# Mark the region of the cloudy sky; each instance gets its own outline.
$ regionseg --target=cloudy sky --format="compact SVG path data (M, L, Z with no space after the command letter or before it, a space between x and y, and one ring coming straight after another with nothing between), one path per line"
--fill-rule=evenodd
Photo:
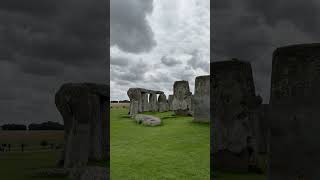
M212 52L211 57L211 61L219 61L228 59L233 57L252 62L255 84L257 93L262 95L265 103L269 101L272 55L273 51L278 47L292 44L303 43L311 43L320 41L320 0L310 0L306 1L298 0L244 0L214 0L211 6L211 46Z
M172 89L174 81L181 80L188 80L190 85L191 91L194 91L194 80L197 75L209 75L210 49L210 0L188 0L187 4L185 0L111 0L110 43L111 43L110 52L110 76L111 100L119 100L128 99L126 92L131 87L140 87L155 90L161 90L167 94L172 94Z
M0 7L0 81L2 85L0 89L0 125L6 123L22 123L27 124L31 122L56 121L63 121L55 106L54 101L54 94L63 83L68 82L85 82L109 83L108 76L109 67L107 62L109 47L107 37L109 31L107 13L107 1L103 0L66 0L62 1L46 0L30 0L26 1L16 0L2 0Z

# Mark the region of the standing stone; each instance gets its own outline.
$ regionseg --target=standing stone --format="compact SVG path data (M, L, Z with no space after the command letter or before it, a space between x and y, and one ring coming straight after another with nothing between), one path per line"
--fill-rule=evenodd
M160 94L158 98L158 102L159 112L165 112L169 110L169 109L168 105L169 106L167 101L166 96L165 94Z
M195 122L209 122L210 120L210 77L209 75L207 76L200 76L196 77L195 82L195 92L193 97L193 101L194 119Z
M168 99L169 110L171 111L174 109L172 107L173 95L170 95L169 94Z
M270 130L269 123L269 104L262 104L262 105L256 108L255 111L254 116L255 121L253 122L255 126L256 141L257 149L258 153L263 155L267 153L269 142L268 138L269 134L269 128Z
M249 166L256 166L257 151L255 141L256 141L254 125L252 122L253 118L254 109L261 103L255 95L255 91L251 67L250 63L245 62L234 59L229 61L215 62L211 64L213 72L213 82L211 88L211 103L212 110L211 113L212 121L211 126L213 150L213 164L216 169L231 171L240 171L245 172L249 170Z
M270 113L271 126L270 133L270 170L269 179L276 180L302 179L315 180L320 179L320 157L319 152L320 146L319 142L320 138L320 113L319 109L320 101L320 44L302 44L278 48L273 54L270 104L271 108Z
M150 108L149 107L148 97L148 93L142 93L141 97L142 99L142 112L148 112Z
M151 93L149 97L149 101L150 111L154 112L158 112L159 108L158 110L157 95L156 93Z
M172 105L172 110L178 115L191 115L192 113L192 94L189 89L189 85L188 81L176 81L174 84L173 89L174 91Z
M132 116L140 112L142 112L142 105L141 90L138 88L130 88L127 92L127 94L130 100L130 103L129 114Z
M109 102L109 90L108 86L88 83L77 84L69 83L61 86L61 87L56 94L55 101L57 107L63 118L65 128L65 147L62 156L61 163L65 168L74 167L85 166L89 159L96 160L106 160L108 155L107 154L105 145L109 146L108 141L108 132L106 132L109 123L106 115L109 108L104 106L105 105L104 101Z

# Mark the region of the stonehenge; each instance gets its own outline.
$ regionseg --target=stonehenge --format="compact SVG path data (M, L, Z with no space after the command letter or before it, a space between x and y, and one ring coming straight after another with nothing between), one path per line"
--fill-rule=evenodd
M159 105L161 104L161 108L166 111L168 109L167 106L167 101L165 105L163 101L164 97L166 102L166 98L163 91L156 91L140 88L130 88L127 92L127 94L130 100L129 115L132 116L141 112L148 112L146 111L158 112L159 110ZM162 101L160 102L162 103L158 103L157 94L159 94L159 98L161 96L160 100Z
M172 111L172 107L173 95L169 95L168 98L168 102L169 110Z
M65 168L70 168L86 166L89 160L107 160L109 157L109 115L108 111L109 101L109 88L107 85L103 85L88 83L68 83L62 85L55 95L55 103L58 110L63 117L65 134L64 136L65 144L61 159L59 165Z
M165 112L169 110L169 106L168 101L165 94L160 94L158 98L158 104L159 112Z
M135 116L133 117L138 124L142 124L146 126L156 126L161 125L161 121L160 118L149 115L139 114L135 114L137 115L133 115Z
M211 83L211 97L215 97L211 99L211 111L212 121L211 125L213 128L211 132L211 141L213 148L213 163L215 167L222 170L226 170L243 172L248 171L248 167L256 166L257 151L256 141L257 139L255 126L254 122L255 118L255 108L259 106L261 102L260 98L256 96L251 67L250 63L249 63L235 59L227 61L215 62L211 65L213 69L213 83Z
M130 100L130 106L128 114L132 117L136 114L143 112L159 112L174 111L175 114L180 115L189 115L194 116L194 122L210 122L210 76L208 75L206 76L202 76L196 77L195 82L195 96L190 92L189 85L188 81L178 81L174 82L173 87L173 94L169 95L167 100L167 98L163 91L158 91L150 90L142 88L129 88L127 94Z
M184 81L178 81L174 82L173 88L173 92L172 109L177 115L191 115L192 113L192 93L190 92L189 85L188 81Z
M208 76L200 76L196 77L195 82L195 87L193 99L193 107L194 121L199 122L209 122L210 120L210 75L206 75Z
M320 158L319 152L320 146L318 142L320 139L320 124L319 120L320 114L319 109L320 101L320 60L320 44L302 44L283 47L276 49L273 54L271 82L270 107L270 152L273 155L269 157L269 179L275 180L304 179L316 180L320 178L319 168Z

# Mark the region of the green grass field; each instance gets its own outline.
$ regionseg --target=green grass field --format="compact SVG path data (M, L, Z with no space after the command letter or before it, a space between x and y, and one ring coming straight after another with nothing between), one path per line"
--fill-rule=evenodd
M127 116L128 109L120 107L120 108L111 108L111 179L116 180L208 180L210 177L210 130L209 124L192 123L192 117L175 117L172 112L160 113L146 113L160 117L164 125L156 127L146 127L137 124Z
M5 143L9 143L12 145L11 152L0 152L0 171L1 179L9 180L26 180L33 179L50 180L67 179L65 178L57 178L49 177L51 178L40 177L38 178L32 177L32 172L37 169L47 168L51 168L56 166L57 161L60 155L60 150L55 150L45 149L40 146L40 141L45 140L51 143L59 144L63 143L63 131L0 131L0 144ZM21 142L22 143L26 144L25 152L21 152L20 147Z

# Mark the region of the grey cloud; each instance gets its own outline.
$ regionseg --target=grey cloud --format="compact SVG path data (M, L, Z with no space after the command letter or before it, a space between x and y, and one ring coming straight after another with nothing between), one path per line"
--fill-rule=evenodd
M161 61L164 65L169 66L174 66L182 63L182 62L174 58L166 56L163 56L161 59Z
M126 58L120 57L111 57L110 61L110 65L121 66L119 67L127 66L129 62L130 61Z
M122 50L127 52L136 53L147 52L151 50L156 44L154 38L154 34L151 28L146 19L147 14L152 12L153 8L153 0L147 0L149 1L141 0L129 0L131 1L123 0L111 0L110 3L111 11L110 15L111 23L110 21L111 31L111 45L116 45Z
M145 74L149 69L149 68L148 64L147 64L141 60L139 62L135 63L133 63L129 66L128 66L126 71L119 71L113 68L111 68L111 72L112 76L111 76L113 81L118 81L118 80L130 82L136 82L144 80L145 76Z
M206 72L209 72L209 61L206 61L200 57L199 51L195 51L191 53L191 57L192 56L187 62L187 64L193 68L194 69L200 68L201 69Z

